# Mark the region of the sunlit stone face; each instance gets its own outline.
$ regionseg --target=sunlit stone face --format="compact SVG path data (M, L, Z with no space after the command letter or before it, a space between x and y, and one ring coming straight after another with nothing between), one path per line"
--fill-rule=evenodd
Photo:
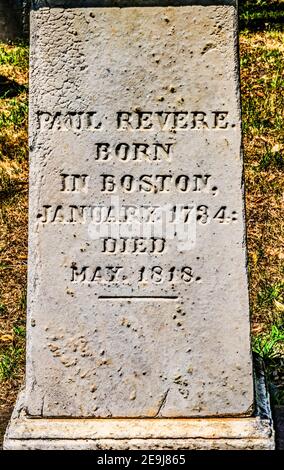
M26 408L30 415L50 417L200 417L250 414L253 400L249 338L249 314L246 265L238 67L236 51L236 2L178 2L178 6L162 5L113 7L69 2L37 2L38 7L32 12L30 117L31 170L30 179L30 222L28 346Z

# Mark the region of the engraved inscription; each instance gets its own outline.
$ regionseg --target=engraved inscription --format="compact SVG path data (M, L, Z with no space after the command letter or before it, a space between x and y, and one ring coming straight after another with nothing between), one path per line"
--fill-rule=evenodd
M209 180L212 175L194 175L191 177L185 174L181 174L177 176L170 174L143 174L138 177L128 174L124 175L118 179L115 175L107 174L101 174L101 192L114 193L121 190L123 192L128 193L132 192L151 193L155 194L160 193L168 193L174 191L182 193L193 192L199 192L203 191L208 192L212 190L214 193L217 189L214 184L210 189Z
M151 112L139 111L135 112L121 111L117 113L117 128L124 131L135 130L158 130L167 131L172 130L209 129L227 129L229 125L228 119L229 111L213 111L209 112L199 111L163 111ZM234 123L230 125L234 127Z
M66 199L58 204L44 204L37 215L38 221L42 227L52 224L86 225L90 239L94 241L96 248L106 261L122 255L138 255L140 260L148 254L162 260L162 255L168 253L168 240L177 240L176 250L181 252L189 248L195 241L194 229L213 223L229 225L238 221L238 212L221 203L212 205L208 199L220 196L219 184L214 176L207 172L190 174L186 172L172 173L170 166L174 160L179 161L180 157L175 150L177 141L177 131L198 130L226 130L235 126L230 120L229 112L225 111L119 111L112 116L113 122L105 116L98 116L97 112L38 112L38 128L47 131L101 131L114 124L117 132L124 133L140 131L171 133L169 140L163 142L154 140L145 142L144 138L136 141L120 140L111 144L105 140L95 141L90 148L90 156L93 162L100 167L107 164L133 165L151 163L169 165L169 172L147 172L138 174L130 172L118 175L114 172L109 171L93 174L60 172L61 196L87 194L90 189L105 194L105 198L136 193L141 194L162 195L175 194L207 197L204 201L200 200L186 204L149 205L143 204L128 204L112 205L67 203ZM166 267L161 263L151 266L138 266L134 272L129 272L127 265L104 264L101 259L100 265L93 267L74 261L71 265L71 273L70 280L72 284L100 286L136 285L137 289L147 286L172 285L186 285L202 282L201 275L195 275L193 268L189 266L179 266ZM140 299L163 298L158 296L141 296L133 294L132 298ZM101 299L114 298L123 298L118 296L100 296ZM82 247L80 251L84 253L87 249Z
M96 268L91 268L87 266L83 266L78 268L75 262L71 266L71 282L76 283L119 283L120 278L123 267L121 266L106 266L103 268L99 266L95 267Z
M61 174L61 182L62 184L61 191L66 192L87 192L88 188L87 186L89 177L88 175L78 175L74 174L72 175L65 174Z
M235 127L235 123L230 121L229 111L225 110L195 110L189 111L185 110L175 111L118 111L114 116L101 116L95 111L61 111L37 111L37 121L39 130L46 131L91 131L95 132L105 130L112 118L116 129L120 131L149 131L153 132L160 131L210 130L223 130Z
M154 238L152 237L148 239L142 238L122 238L117 239L113 238L106 238L102 240L102 252L111 254L118 253L131 253L129 254L137 253L141 253L160 254L165 252L165 248L166 240L162 238Z
M148 161L171 161L173 143L155 143L151 144L145 143L135 143L129 144L121 142L114 147L113 147L108 143L96 143L95 146L94 159L100 161L109 161L115 159L121 162L135 161L139 162Z
M139 268L129 277L125 274L126 268L122 266L115 266L111 265L90 267L92 266L83 265L79 266L77 262L72 262L70 269L70 281L75 284L119 284L136 285L143 284L144 288L147 284L152 285L168 284L172 285L182 283L180 284L188 285L194 282L198 284L202 282L202 278L198 275L196 275L192 267L188 266L183 266L179 267L175 266L168 268L158 265L147 267L143 266Z
M165 207L145 206L123 205L118 208L115 206L83 205L62 205L51 206L53 205L43 205L37 216L38 220L43 226L47 224L112 224L117 223L121 224L125 223L132 224L154 224L164 219L169 223L174 223L178 222L186 224L191 221L190 217L195 208L194 204L177 206L173 205L169 205ZM230 210L225 204L216 210L204 204L196 205L196 220L201 224L206 224L213 221L224 224L238 221L238 213L234 210Z
M51 130L56 131L75 131L86 130L97 131L102 128L102 123L100 119L95 111L89 111L85 112L81 111L77 112L64 112L58 111L54 113L45 111L38 111L37 114L38 129L47 131Z

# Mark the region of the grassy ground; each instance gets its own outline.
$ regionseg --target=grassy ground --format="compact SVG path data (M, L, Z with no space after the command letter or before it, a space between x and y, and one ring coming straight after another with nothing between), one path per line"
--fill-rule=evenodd
M245 162L246 194L250 290L253 340L253 350L265 359L272 384L273 398L276 403L284 403L284 249L284 214L283 207L284 173L284 65L284 1L240 1L241 27L240 43L241 63L241 81Z
M28 67L28 48L24 45L14 45L0 44L0 411L5 412L12 404L23 376L24 361L25 316L27 240L27 204L28 162L27 127L27 115L28 105L27 101Z
M264 358L267 364L276 403L284 403L284 360L283 237L283 190L284 186L283 163L284 137L283 133L284 85L283 63L284 57L284 33L280 30L283 19L283 1L267 1L257 0L240 2L241 27L240 42L243 119L246 187L250 288L253 341L254 350ZM0 44L0 412L12 406L23 375L26 296L27 224L27 185L28 181L27 136L27 105L28 49L24 44L13 45Z

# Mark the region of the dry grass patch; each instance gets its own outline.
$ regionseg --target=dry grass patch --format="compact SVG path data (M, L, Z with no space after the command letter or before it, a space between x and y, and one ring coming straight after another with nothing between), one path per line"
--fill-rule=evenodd
M242 99L245 163L246 195L248 242L250 288L253 340L254 351L264 358L266 363L269 377L271 381L275 403L284 403L284 249L284 210L283 201L284 179L284 156L284 33L277 31L252 32L244 31L240 38Z
M283 71L284 51L284 33L277 32L253 33L246 32L241 37L241 69L244 135L247 212L251 302L252 306L252 319L258 330L261 323L264 328L273 323L282 321L283 281L284 238L283 231L283 199L284 177L283 173L284 165L283 155L284 145L284 75Z
M25 316L27 245L27 204L28 170L27 119L28 102L27 97L28 75L28 47L23 44L13 45L0 44L0 411L11 407L15 399L16 394L23 377L25 340Z

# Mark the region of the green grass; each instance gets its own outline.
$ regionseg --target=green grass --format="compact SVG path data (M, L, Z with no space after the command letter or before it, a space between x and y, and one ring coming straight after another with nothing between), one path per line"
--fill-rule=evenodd
M283 30L284 18L284 4L283 0L240 0L239 3L240 25L241 30L248 29L252 31L275 30Z
M0 381L7 380L12 378L19 373L19 368L23 363L23 359L25 336L26 333L25 326L20 322L14 325L12 330L12 334L7 334L0 337L0 340L9 341L8 346L3 345L0 350Z
M7 309L4 303L0 302L0 318L2 314L3 316L7 311Z
M268 333L263 334L259 335L253 337L253 342L252 347L254 352L258 354L264 361L268 362L280 357L283 353L284 339L284 324L280 327L273 325Z
M251 311L253 324L253 331L268 333L273 325L281 328L283 303L283 218L282 212L284 179L283 171L284 167L284 110L284 33L274 30L269 30L253 32L245 29L240 36L242 103L246 194L249 265ZM259 2L251 6L251 13L261 6Z
M284 288L284 283L277 283L274 285L265 285L263 289L258 293L258 303L261 307L267 305L272 306L275 301L279 303L280 304L282 304L284 300L283 298ZM283 303L283 308L284 308L284 304Z
M266 150L263 154L258 167L260 171L265 170L266 170L270 167L274 167L280 170L284 169L284 157L282 153L278 151L274 151L271 147L266 146Z
M24 174L27 170L28 147L27 138L28 102L28 49L27 45L19 43L15 45L11 45L0 43L0 195L8 195L19 191L19 182L25 178ZM2 206L7 201L1 200Z
M17 371L19 365L22 361L22 357L23 349L21 348L16 348L13 346L7 346L0 354L0 380L6 380L12 378Z
M25 338L26 330L25 326L24 326L20 324L21 325L14 325L13 329L13 333L17 336L20 337Z
M25 331L26 293L26 267L27 195L28 148L27 135L28 103L28 46L22 43L10 44L0 43L0 301L0 379L1 383L0 392L0 408L11 402L17 391L17 385L22 380L24 364L25 338Z
M0 45L0 65L11 65L18 68L23 69L27 69L28 65L29 57L28 58L29 49L27 44L23 42L19 42L18 44L14 44L10 48L5 44Z
M0 127L4 127L13 126L14 129L20 128L27 119L28 108L28 104L27 99L22 101L15 98L11 98L7 104L6 110L0 113Z
M243 115L244 113L243 128L244 133L253 136L266 133L276 136L280 133L283 133L284 120L283 111L283 103L284 99L283 94L284 87L283 64L283 52L275 49L267 49L267 42L262 43L260 42L255 44L253 51L250 50L246 51L241 60L241 68L248 71L251 78L243 87L247 95L245 100L243 100ZM253 86L251 89L251 79L254 78Z
M254 352L263 359L265 366L268 382L269 380L272 402L276 405L284 405L284 325L282 320L281 326L273 325L267 333L254 336L253 337L252 347Z

